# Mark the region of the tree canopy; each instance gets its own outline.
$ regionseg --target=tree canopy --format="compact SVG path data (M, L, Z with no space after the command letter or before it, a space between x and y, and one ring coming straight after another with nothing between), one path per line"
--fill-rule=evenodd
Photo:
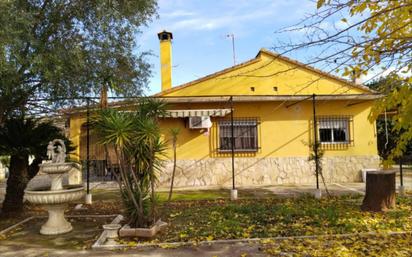
M393 109L382 106L383 109L381 114L378 118L376 122L377 126L377 137L378 151L380 156L385 160L393 158L394 152L398 144L400 135L402 131L394 127L397 125L396 120L392 120L392 115L397 113ZM391 88L395 88L398 83L398 81L390 77L383 77L366 84L368 87L384 94L390 94ZM405 148L397 154L400 158L403 155L412 155L412 141L410 141L405 144ZM381 104L383 102L378 102Z
M140 26L145 25L156 13L157 4L155 0L138 0L132 1L110 0L100 0L84 1L80 0L66 1L58 0L54 1L46 0L14 0L10 1L0 1L0 67L0 125L7 115L23 108L27 104L29 99L42 98L56 99L81 97L86 95L99 93L103 85L109 87L115 95L133 95L140 94L150 75L150 66L145 60L146 53L138 53L136 38Z

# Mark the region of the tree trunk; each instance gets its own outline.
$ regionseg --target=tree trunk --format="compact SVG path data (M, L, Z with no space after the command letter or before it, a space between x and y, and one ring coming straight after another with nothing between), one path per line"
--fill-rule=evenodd
M172 197L174 182L176 167L176 145L174 141L173 148L173 168L171 182L169 194L168 198L168 202L170 202Z
M35 158L29 166L28 169L28 181L29 181L36 176L40 169L40 166L38 166L42 163L43 159L41 157L37 157L37 155Z
M12 155L10 159L9 176L7 182L6 194L5 199L3 202L2 211L2 215L9 215L15 213L21 212L23 208L23 203L24 191L29 181L28 174L28 155Z
M149 166L150 174L150 178L151 196L151 208L152 224L155 224L156 222L157 213L156 209L155 182L155 176L154 172L155 172L153 164L154 156L154 154L152 150Z
M366 178L366 192L361 208L364 211L378 212L385 211L392 208L395 208L395 188L396 190L395 178L396 172L392 170L378 170L376 171L368 171Z

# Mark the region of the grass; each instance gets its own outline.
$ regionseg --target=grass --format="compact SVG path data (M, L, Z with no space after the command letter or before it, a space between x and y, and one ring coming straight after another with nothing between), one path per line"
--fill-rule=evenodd
M166 203L167 192L159 192L161 219L169 223L168 229L154 240L161 242L196 241L223 239L238 239L242 238L313 235L337 234L367 232L407 231L412 230L412 200L408 198L397 197L397 209L382 213L370 213L360 211L362 196L350 195L336 197L329 199L316 200L311 196L307 195L295 198L279 198L253 190L239 191L240 200L236 202L228 201L229 191L223 190L174 191L172 203ZM94 192L94 199L98 203L93 205L93 210L102 210L108 206L118 212L121 207L120 199L117 191ZM261 198L254 197L255 195L264 196Z
M260 250L272 256L309 256L313 257L320 256L345 256L349 257L366 256L402 256L407 257L412 256L412 247L411 243L412 239L412 234L398 235L392 235L380 234L382 235L366 236L357 236L341 238L336 238L332 240L325 240L324 238L308 239L280 240L276 242L267 242L260 247Z
M172 197L172 201L187 201L208 200L225 199L229 199L230 195L230 191L227 189L218 189L214 190L177 190L173 192ZM94 201L121 201L120 195L118 189L110 190L97 189L92 191ZM249 199L255 196L253 190L239 190L239 195L241 199ZM160 203L167 202L169 192L163 191L157 193L158 199Z
M164 207L162 219L170 224L166 232L161 234L157 239L162 242L189 241L197 241L221 239L235 239L244 238L313 235L338 234L376 231L379 232L412 230L411 209L412 200L408 198L398 198L397 208L386 213L370 213L360 211L361 196L343 196L319 201L309 196L304 196L297 198L274 198L247 200L241 200L235 203L223 200L188 202L175 202Z

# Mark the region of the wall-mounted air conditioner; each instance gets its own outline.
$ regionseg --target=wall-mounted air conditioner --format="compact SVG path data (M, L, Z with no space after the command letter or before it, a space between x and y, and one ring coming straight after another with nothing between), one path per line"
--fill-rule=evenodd
M200 129L209 128L213 125L209 116L192 116L194 117L189 117L189 128L192 129Z

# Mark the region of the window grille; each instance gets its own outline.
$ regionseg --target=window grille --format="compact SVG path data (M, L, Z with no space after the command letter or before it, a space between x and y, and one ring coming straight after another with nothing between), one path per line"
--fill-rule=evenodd
M234 150L237 152L255 152L259 150L258 143L258 128L257 130L258 123L257 119L237 119L233 121L234 131L233 138L234 136ZM232 143L231 126L231 120L218 121L218 128L219 130L218 135L219 141L218 143L220 152L230 152L232 148L231 141Z
M344 148L353 145L353 120L351 116L321 116L317 117L318 135L318 139L322 149L327 149L333 150L335 149Z

